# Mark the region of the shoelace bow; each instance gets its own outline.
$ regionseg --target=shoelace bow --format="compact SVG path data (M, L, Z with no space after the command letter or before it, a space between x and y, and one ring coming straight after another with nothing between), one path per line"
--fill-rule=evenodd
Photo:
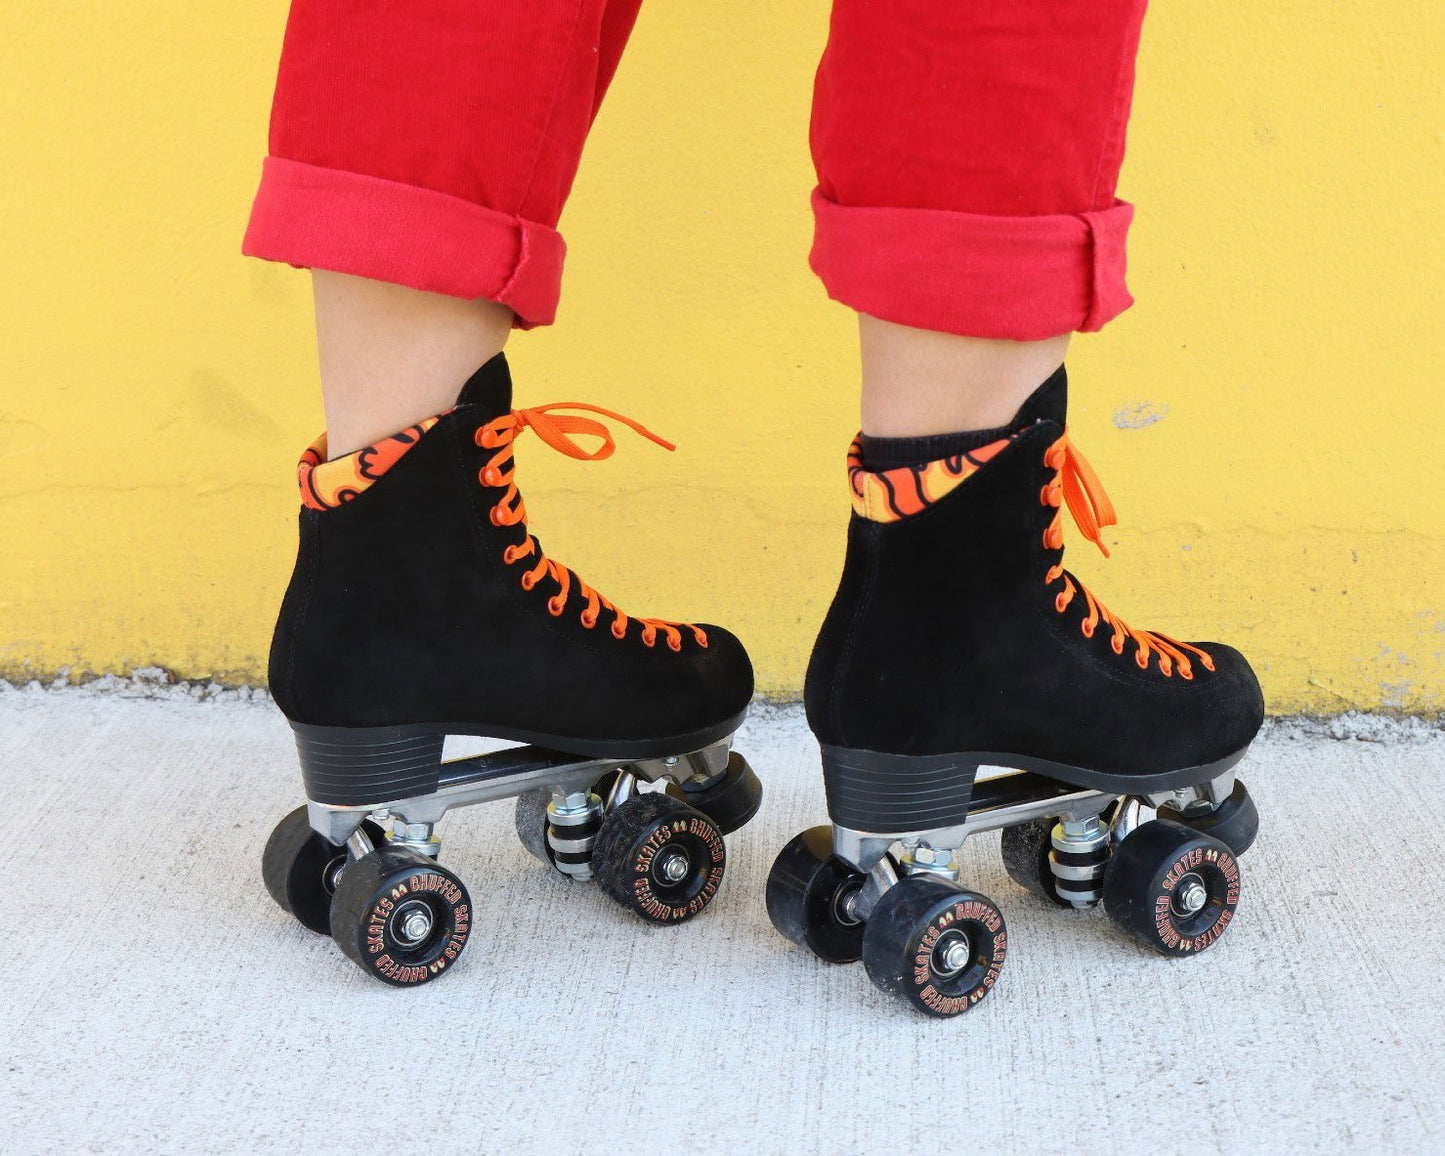
M1058 551L1063 547L1062 506L1066 503L1072 518L1085 538L1095 543L1106 558L1110 554L1102 539L1102 528L1117 523L1116 512L1095 471L1065 432L1045 453L1045 465L1056 472L1041 493L1041 502L1057 511L1043 535L1045 548ZM1194 678L1189 653L1196 655L1206 670L1215 670L1212 658L1203 650L1159 633L1131 628L1099 602L1085 586L1076 583L1059 562L1047 570L1045 584L1050 585L1062 578L1065 586L1055 598L1056 611L1063 614L1077 591L1086 599L1087 611L1080 628L1085 637L1092 638L1100 621L1112 629L1111 649L1122 655L1126 638L1133 640L1137 648L1135 659L1140 669L1148 669L1151 653L1157 651L1160 671L1168 678L1176 669L1185 680Z
M516 483L512 443L526 429L530 427L545 444L571 458L588 461L606 460L617 448L609 428L595 418L554 412L560 410L585 410L618 421L670 452L676 447L626 416L588 403L563 402L512 411L481 426L474 437L478 446L496 451L479 472L479 480L487 487L505 487L505 492L489 512L494 526L526 524L526 507ZM559 589L546 605L555 618L563 613L574 582L587 604L580 617L585 628L594 628L603 609L614 614L611 632L618 639L625 638L630 617L568 568L545 556L530 531L521 545L506 547L503 561L509 565L533 556L536 563L522 574L521 584L528 592L544 577L551 577ZM672 651L681 651L681 629L690 629L699 646L708 646L706 633L696 625L652 618L638 618L643 644L652 647L661 631ZM576 441L573 435L597 437L600 444L590 452Z

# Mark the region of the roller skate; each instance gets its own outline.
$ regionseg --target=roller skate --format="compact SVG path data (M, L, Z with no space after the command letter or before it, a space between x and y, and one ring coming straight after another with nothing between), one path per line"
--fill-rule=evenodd
M782 848L767 882L767 908L777 931L830 963L861 961L874 984L930 1016L949 1017L969 1010L992 990L1007 956L1007 929L998 905L959 883L958 849L971 834L1001 829L1004 865L1015 882L1063 908L1101 906L1122 931L1165 956L1191 956L1213 945L1231 924L1241 892L1238 858L1256 837L1258 813L1233 769L1263 723L1263 699L1254 674L1238 651L1212 643L1189 643L1125 625L1063 567L1062 507L1066 504L1081 532L1105 552L1100 529L1116 520L1098 479L1066 433L1066 377L1062 367L1028 400L1005 435L971 452L917 466L868 471L859 442L850 453L851 518L844 573L812 654L804 690L809 725L819 739L831 826L814 827Z
M460 877L439 863L436 824L453 808L513 797L520 841L543 864L575 881L596 880L603 892L654 925L678 923L700 913L716 895L727 861L723 836L747 823L760 804L760 783L730 742L745 715L754 682L749 658L737 638L718 627L632 617L543 552L528 526L514 471L513 442L527 430L574 459L602 460L615 449L607 425L574 409L612 417L668 449L672 446L619 414L576 403L512 410L509 368L499 354L466 383L454 408L347 457L327 462L324 435L300 461L300 548L268 659L272 692L295 734L307 802L280 821L263 852L264 885L279 905L312 931L331 935L345 955L384 983L413 987L455 966L474 924L472 901ZM442 761L447 735L483 736L520 744L494 753ZM573 435L600 438L589 451Z

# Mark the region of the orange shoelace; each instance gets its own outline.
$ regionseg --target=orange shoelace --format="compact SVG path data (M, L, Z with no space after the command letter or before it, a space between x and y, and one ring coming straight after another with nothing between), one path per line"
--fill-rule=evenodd
M1108 557L1110 553L1102 540L1102 527L1117 524L1116 512L1092 466L1070 440L1066 431L1045 453L1045 465L1056 472L1041 493L1041 503L1057 510L1042 538L1048 550L1063 549L1062 508L1065 502L1079 530ZM1207 670L1215 670L1212 658L1203 650L1159 633L1131 628L1100 603L1085 586L1076 583L1060 563L1048 568L1044 584L1050 585L1062 578L1064 587L1055 598L1056 611L1063 614L1077 591L1086 599L1087 613L1080 625L1085 638L1093 638L1100 620L1112 629L1111 649L1122 656L1126 639L1132 639L1137 647L1135 659L1140 669L1148 669L1152 652L1157 652L1160 671L1168 678L1176 671L1186 680L1194 678L1189 652L1196 656Z
M489 513L494 526L526 524L526 507L516 484L512 442L529 427L550 447L577 460L600 461L610 457L617 447L607 426L593 418L553 412L561 409L586 410L619 421L670 452L674 445L621 414L585 403L553 403L544 406L514 410L480 427L475 436L477 446L497 451L479 472L479 480L487 487L505 487L505 492ZM529 532L522 544L505 548L504 561L509 565L531 557L536 562L521 575L521 586L530 592L542 577L550 577L559 588L546 607L555 618L563 614L573 583L587 603L580 617L585 628L594 628L603 609L613 613L612 634L619 639L625 638L630 617L563 565L545 557L536 539ZM660 631L673 651L682 650L681 629L690 629L699 646L708 646L706 633L696 625L639 617L642 643L652 648ZM572 435L592 436L601 440L596 449L589 451L575 441Z

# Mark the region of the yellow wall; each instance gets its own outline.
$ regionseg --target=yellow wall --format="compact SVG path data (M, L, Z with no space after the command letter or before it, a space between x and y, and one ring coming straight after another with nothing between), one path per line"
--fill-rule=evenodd
M1130 278L1140 304L1104 334L1076 343L1074 429L1122 512L1111 563L1073 546L1074 567L1128 620L1185 635L1235 639L1258 663L1275 711L1445 707L1445 533L1440 520L1445 177L1442 10L1436 2L1247 3L1159 3L1148 22L1124 194L1139 205ZM258 681L293 542L293 460L320 425L305 275L238 257L239 239L260 160L285 3L206 5L140 0L11 9L0 42L0 357L0 673L101 672L161 663L183 676ZM574 464L531 443L522 462L529 507L546 546L627 607L733 623L753 650L765 691L792 696L838 565L846 511L841 457L856 420L851 315L828 303L806 269L810 167L805 147L810 78L827 22L824 0L650 5L596 132L564 224L572 252L559 326L513 343L524 405L577 397L622 409L681 444L675 456L628 437L610 463ZM1131 429L1128 414L1164 415Z

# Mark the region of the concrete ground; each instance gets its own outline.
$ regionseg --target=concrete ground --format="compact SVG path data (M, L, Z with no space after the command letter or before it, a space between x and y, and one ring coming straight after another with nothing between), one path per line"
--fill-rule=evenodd
M469 883L479 918L465 957L439 982L407 992L382 987L275 907L259 881L259 854L273 823L299 800L290 732L268 702L124 685L117 692L0 690L0 792L10 800L9 846L0 863L7 959L0 969L3 1147L6 1152L845 1153L1439 1152L1445 1144L1445 951L1433 917L1442 905L1439 787L1445 779L1445 735L1424 726L1360 719L1321 726L1275 725L1242 767L1265 821L1247 859L1240 917L1218 946L1195 960L1165 961L1120 938L1100 913L1061 913L1013 887L997 859L997 836L980 836L966 850L966 881L1001 902L1010 926L1010 959L994 994L961 1020L926 1021L874 990L860 966L827 967L774 934L761 903L766 872L780 844L824 816L815 749L796 709L760 709L738 741L767 784L760 818L730 840L729 874L712 909L684 927L649 929L595 891L550 875L518 846L505 803L452 813L442 827L445 861Z

